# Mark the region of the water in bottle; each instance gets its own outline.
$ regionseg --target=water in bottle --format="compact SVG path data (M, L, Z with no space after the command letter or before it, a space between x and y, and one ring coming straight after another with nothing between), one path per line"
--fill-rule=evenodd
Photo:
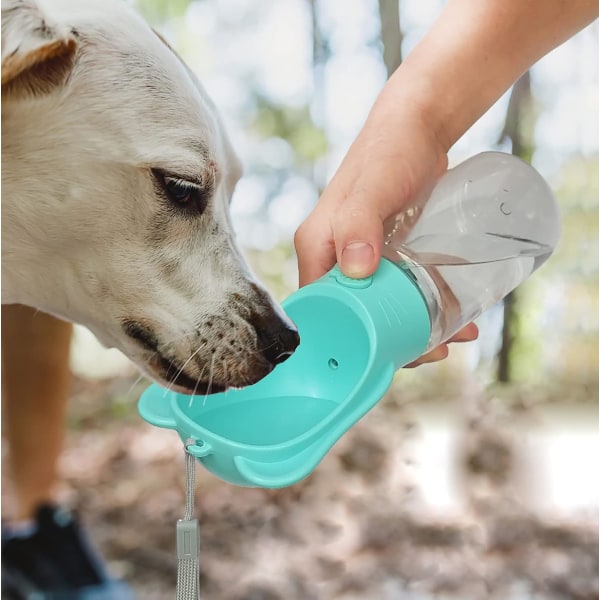
M545 262L556 246L560 233L560 219L557 205L549 186L536 170L519 158L499 152L486 152L473 157L447 172L439 181L427 201L411 207L387 221L384 234L384 256L399 265L416 281L427 302L432 328L428 349L435 347L504 297Z

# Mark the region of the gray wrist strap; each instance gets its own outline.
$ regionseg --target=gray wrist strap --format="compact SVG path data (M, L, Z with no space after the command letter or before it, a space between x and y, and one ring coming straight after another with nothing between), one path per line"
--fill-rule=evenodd
M198 519L193 518L194 510L195 475L195 459L187 450L189 446L195 444L195 440L189 438L185 443L186 494L184 518L177 521L176 536L178 567L176 594L176 600L199 600L199 554L200 550L199 529Z

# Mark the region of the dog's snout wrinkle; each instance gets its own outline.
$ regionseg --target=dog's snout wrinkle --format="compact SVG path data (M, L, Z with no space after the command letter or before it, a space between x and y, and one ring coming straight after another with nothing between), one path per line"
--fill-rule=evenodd
M144 349L156 352L158 348L158 340L156 335L150 327L144 325L138 321L132 320L124 320L122 323L122 328L126 335L140 344Z

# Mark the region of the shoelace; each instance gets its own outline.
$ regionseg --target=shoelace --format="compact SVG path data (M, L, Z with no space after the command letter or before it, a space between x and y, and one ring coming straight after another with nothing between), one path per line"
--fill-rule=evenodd
M199 587L199 556L200 550L199 527L198 519L194 518L195 467L196 463L194 456L188 451L189 446L194 445L196 440L188 439L185 443L185 488L185 510L183 519L178 520L176 528L176 538L178 565L176 595L176 600L199 600L200 596Z

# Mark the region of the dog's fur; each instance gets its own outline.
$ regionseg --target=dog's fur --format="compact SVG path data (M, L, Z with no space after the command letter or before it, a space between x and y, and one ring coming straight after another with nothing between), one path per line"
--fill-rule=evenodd
M149 376L180 391L203 393L254 383L294 350L298 342L297 332L261 287L252 278L235 244L227 206L242 170L215 109L196 78L167 44L130 8L121 0L2 0L2 267L3 303L20 303L88 327L104 345L121 349ZM193 192L185 206L174 202L165 186L173 182Z

